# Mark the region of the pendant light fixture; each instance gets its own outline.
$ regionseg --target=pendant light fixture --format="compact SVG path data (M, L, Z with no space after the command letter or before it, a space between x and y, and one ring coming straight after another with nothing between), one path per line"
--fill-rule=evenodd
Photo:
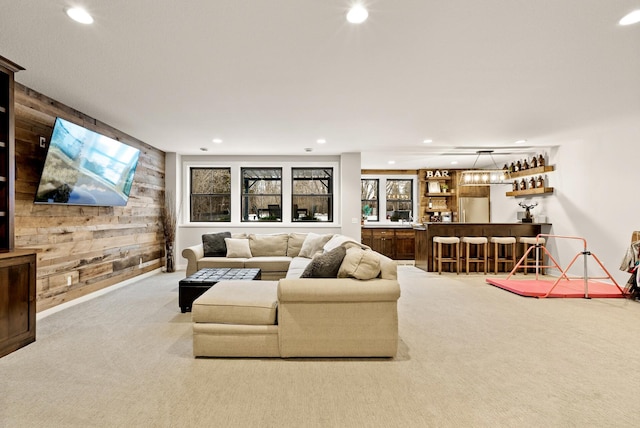
M481 150L476 152L478 155L471 169L469 170L462 171L460 175L459 186L482 186L498 184L511 184L511 178L509 170L500 169L492 156L493 150ZM481 155L489 155L496 169L474 169Z

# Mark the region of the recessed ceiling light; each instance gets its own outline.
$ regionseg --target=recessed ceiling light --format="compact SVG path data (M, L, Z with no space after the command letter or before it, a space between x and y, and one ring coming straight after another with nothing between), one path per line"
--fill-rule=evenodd
M209 149L205 147L201 147L200 150L204 152L207 152L208 150Z
M359 24L365 21L368 17L368 12L362 4L357 4L352 7L347 14L347 20L351 23L355 24Z
M454 165L458 164L458 161L452 161L451 164Z
M619 25L623 25L623 26L635 24L639 22L640 22L640 9L633 11L626 15L619 21Z
M394 164L397 163L393 160L390 160L389 159L388 164Z
M326 139L318 139L317 142L319 144L324 144L326 143Z
M216 144L220 144L224 141L223 140L219 138L215 138L211 141Z
M77 7L73 7L66 10L66 14L72 19L77 22L84 24L92 24L94 21L93 17L85 10L81 8Z
M433 140L431 139L427 139L423 140L424 145L425 144L429 144L433 142Z
M519 140L518 140L513 143L515 144L523 144L527 142L527 140L523 139Z

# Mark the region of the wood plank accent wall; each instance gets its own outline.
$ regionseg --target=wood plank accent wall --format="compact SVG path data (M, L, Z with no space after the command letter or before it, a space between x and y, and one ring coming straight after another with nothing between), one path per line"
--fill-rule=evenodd
M37 250L37 310L40 311L109 286L163 266L164 246L161 218L165 187L165 153L105 124L22 85L16 83L15 94L16 128L16 193L15 216L15 247ZM33 203L47 149L40 147L39 136L45 136L48 144L56 117L60 117L140 149L141 153L128 203L126 207L100 207L37 205ZM140 269L140 258L144 262Z

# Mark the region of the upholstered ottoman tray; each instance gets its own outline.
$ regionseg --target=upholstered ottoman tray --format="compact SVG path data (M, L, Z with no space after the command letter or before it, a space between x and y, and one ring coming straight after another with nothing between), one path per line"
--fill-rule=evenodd
M193 331L193 352L195 357L279 357L278 328L276 324L277 314L277 281L221 281L205 292L193 302L192 309Z

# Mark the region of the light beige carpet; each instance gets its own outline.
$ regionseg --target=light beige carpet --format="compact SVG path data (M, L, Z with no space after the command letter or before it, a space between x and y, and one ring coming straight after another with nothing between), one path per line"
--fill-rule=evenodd
M640 425L640 303L625 300L539 299L521 297L485 284L483 275L433 275L405 265L399 271L403 297L399 301L400 333L399 355L394 359L359 360L199 359L192 358L190 314L181 314L177 304L177 283L185 273L159 274L45 318L37 324L37 342L0 359L0 427L387 427L634 427Z

